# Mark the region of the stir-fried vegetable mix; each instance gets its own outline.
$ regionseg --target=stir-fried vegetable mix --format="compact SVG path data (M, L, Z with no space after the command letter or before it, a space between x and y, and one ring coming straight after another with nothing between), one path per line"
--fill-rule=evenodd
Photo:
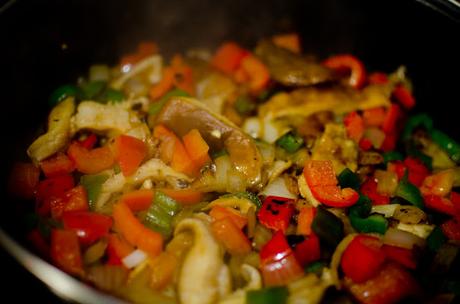
M11 176L10 187L12 193L29 201L29 238L41 255L66 272L98 288L133 302L153 303L308 303L351 301L366 303L392 303L404 300L452 300L460 291L460 279L458 275L460 231L460 145L439 129L427 114L409 114L415 103L411 84L402 66L393 73L369 72L358 58L349 54L334 55L322 61L302 53L299 38L295 33L261 40L253 51L233 42L225 42L212 53L194 50L168 58L161 56L155 43L141 43L136 52L124 56L116 67L95 64L77 85L63 85L52 94L47 131L33 142L27 150L30 162L16 163Z

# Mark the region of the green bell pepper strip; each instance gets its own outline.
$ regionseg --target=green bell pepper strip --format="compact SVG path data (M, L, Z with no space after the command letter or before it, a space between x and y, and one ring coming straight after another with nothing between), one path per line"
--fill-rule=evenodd
M400 152L396 151L391 151L383 153L382 157L383 156L385 167L389 162L398 160L402 161L404 158L402 154Z
M96 202L100 194L102 188L102 184L109 178L109 174L99 174L95 175L85 175L81 176L80 180L80 184L84 187L87 193L88 201L89 206L92 211L93 209L94 211Z
M245 191L243 192L239 192L235 193L227 194L220 196L221 198L234 197L247 199L250 200L256 207L258 211L262 205L262 203L258 196L251 192Z
M151 229L160 233L167 238L171 235L172 231L172 222L173 218L180 210L180 204L173 199L168 196L160 191L155 191L154 200L147 212L144 219L144 224Z
M304 143L304 141L302 137L291 132L285 134L275 142L277 145L285 150L290 153L293 153L300 149Z
M66 98L70 96L79 97L81 96L81 90L77 86L66 84L68 85L63 85L54 90L50 96L49 101L50 106L54 107L55 106Z
M154 115L158 114L161 110L164 104L172 97L190 97L190 96L187 92L180 89L173 89L164 95L161 99L150 104L148 112L150 115Z
M427 114L425 113L420 113L409 118L406 123L404 129L402 133L402 139L405 141L410 140L411 137L414 130L421 126L424 127L430 133L433 128L433 121L431 117Z
M358 175L353 172L348 168L345 168L338 176L338 181L341 188L346 188L348 187L357 190L359 189L361 182L361 181Z
M110 88L107 88L103 93L101 97L102 101L109 102L115 102L115 103L123 101L125 98L124 94L121 91Z
M277 287L270 287L257 290L250 290L246 292L246 304L282 304L287 303L287 299L289 294L287 287L283 286Z
M384 216L376 214L369 215L371 211L372 205L371 200L367 196L361 195L357 203L349 208L349 217L351 225L359 232L366 233L370 233L374 232L384 235L388 227L388 221Z
M247 96L241 96L237 98L234 104L235 109L238 113L242 115L246 115L255 110L256 106Z
M436 226L429 235L426 240L427 247L432 251L434 252L438 251L441 246L447 241L447 237L443 234L442 229L438 226Z
M93 81L82 85L83 97L84 99L91 100L99 100L100 95L101 96L107 85L108 84L104 81Z
M322 261L316 261L309 264L305 267L305 272L310 273L314 273L319 276L321 276L322 272L325 267L327 267L327 263L326 263Z
M407 180L407 172L406 175L402 178L397 187L395 192L395 196L401 198L405 200L411 204L421 209L425 208L424 207L424 201L419 189L414 185Z
M460 163L460 144L443 132L436 129L433 129L430 134L433 141L440 146L440 148L444 150L449 156L452 160L458 164Z
M341 220L332 213L322 206L321 205L317 207L317 211L312 223L312 229L320 239L323 242L331 247L336 247L338 243L342 240L344 232L343 231L343 224Z

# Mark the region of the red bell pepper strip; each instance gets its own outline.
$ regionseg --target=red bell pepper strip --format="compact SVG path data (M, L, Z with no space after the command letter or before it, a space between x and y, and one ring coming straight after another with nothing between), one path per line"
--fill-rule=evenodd
M68 156L62 153L59 153L47 159L40 162L40 166L46 177L51 177L71 173L74 171L75 167L74 163L68 158Z
M360 189L362 194L368 197L371 201L373 205L382 205L389 204L390 200L389 196L383 195L377 192L377 183L373 177L369 178L362 184Z
M361 139L364 133L365 126L364 125L364 121L362 117L355 111L348 113L344 118L344 123L347 133L348 137L352 139L356 142L358 143Z
M84 274L83 266L78 238L74 231L53 229L51 232L51 243L50 252L52 260L57 266L70 274L80 276Z
M457 212L457 214L460 214L460 193L454 192L455 191L451 191L450 196L450 200L454 206Z
M362 283L355 284L349 279L345 277L345 286L349 291L360 303L367 304L388 304L397 303L401 300L410 295L416 295L420 293L420 288L410 273L405 270L400 266L394 263L386 263L376 276Z
M92 133L89 135L84 139L80 141L79 140L79 144L83 147L89 150L93 149L98 140L97 136L93 133Z
M294 252L296 258L299 263L303 267L314 261L318 260L320 257L320 245L319 238L312 232L305 240L295 245Z
M410 109L414 107L416 103L414 96L412 94L405 86L401 85L397 85L394 89L392 93L393 97L405 108L409 110Z
M380 84L380 85L388 83L388 77L386 73L380 72L374 72L369 75L368 80L369 84Z
M154 191L153 191L149 189L139 189L141 190L136 190L125 194L119 199L127 205L131 211L136 212L146 210L150 207L153 202L154 196Z
M310 189L314 197L323 204L332 207L349 207L356 203L359 198L359 194L351 188L346 188L342 189L338 186L338 182L331 161L327 160L308 160L305 166L303 173Z
M387 133L385 134L385 138L380 148L382 151L387 152L392 151L395 149L396 145L397 136L394 132L392 133Z
M77 142L74 142L70 144L67 152L70 159L74 161L75 164L78 171L85 174L95 174L112 167L115 161L113 153L108 145L90 150L86 149Z
M89 245L100 239L102 237L108 235L109 231L112 226L113 222L112 218L109 216L92 212L84 211L72 211L66 212L62 215L62 221L65 229L75 231L82 245Z
M116 137L113 145L114 153L115 160L117 161L124 176L129 176L133 174L137 169L147 155L147 147L143 141L131 136L121 135Z
M116 234L108 234L108 243L106 251L107 255L107 264L112 265L122 265L122 259L131 253L134 249L125 239L120 236Z
M303 276L303 270L297 260L284 235L280 230L273 235L271 240L264 246L262 248L260 252L260 268L263 279L266 286L275 286L284 285Z
M408 157L404 160L404 164L408 170L408 178L409 182L410 182L418 187L422 185L422 183L427 176L429 175L429 171L427 167L423 164L423 162L416 158L412 157Z
M415 257L413 249L409 249L388 245L383 245L382 248L385 254L387 259L391 260L407 268L412 269L416 269L417 265L416 257Z
M51 201L64 197L65 193L70 190L74 187L74 180L72 176L68 174L46 179L40 182L37 187L36 198L36 209L38 214L43 216L47 216L49 214L51 206Z
M353 282L360 283L370 279L378 273L385 260L385 253L381 248L383 244L378 238L362 234L357 236L352 240L343 253L341 261L341 267L346 276L352 279Z
M445 236L451 240L460 241L460 220L458 217L454 217L440 225L441 229Z
M335 70L339 73L350 73L348 84L355 89L359 89L363 87L366 82L366 72L365 68L363 64L359 59L352 55L346 54L342 54L340 55L332 56L324 61L323 64L327 67Z
M24 199L30 199L34 198L35 191L36 191L39 183L40 169L31 163L16 162L13 166L8 182L8 190L10 194L16 197Z
M270 196L263 201L262 206L257 215L258 218L261 224L267 227L276 231L280 230L284 233L288 227L290 220L294 213L293 201L294 200L282 197Z
M50 206L51 214L54 219L60 219L63 213L67 211L85 211L89 209L89 205L86 191L83 186L79 185L67 191L61 196L54 199L50 201Z
M387 112L384 120L382 124L382 130L387 134L393 134L396 130L397 126L397 122L401 114L401 111L399 105L393 103L387 110Z
M425 206L429 209L434 210L438 212L450 215L455 216L460 214L451 201L447 198L442 197L437 195L430 194L422 196L424 200Z
M227 74L233 74L237 70L240 65L243 58L247 56L249 52L242 48L237 44L233 42L226 42L220 46L216 52L211 60L211 65L217 69Z

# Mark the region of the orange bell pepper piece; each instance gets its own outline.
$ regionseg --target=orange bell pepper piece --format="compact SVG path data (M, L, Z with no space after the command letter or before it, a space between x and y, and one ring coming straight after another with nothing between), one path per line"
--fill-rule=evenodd
M202 201L204 196L202 192L192 189L171 189L164 188L160 189L157 189L162 192L176 201L184 205L198 203Z
M200 133L197 129L193 129L187 133L183 138L184 146L188 154L197 167L200 168L211 161L211 159L208 153L209 151L209 146L203 138Z
M79 172L86 174L95 174L112 167L115 161L113 153L108 145L90 150L83 147L77 142L73 142L69 147L67 152L70 159L74 162L76 167Z
M114 151L114 156L116 161L117 161L124 176L129 176L133 174L137 169L147 155L147 147L143 141L131 136L121 135L116 137L113 145Z
M211 230L214 236L217 240L223 244L227 251L234 255L241 255L249 253L251 251L251 247L250 242L246 235L239 229L229 217L226 217L219 220L216 220L211 223Z
M134 212L146 210L149 208L153 201L154 195L154 191L147 189L141 189L124 194L119 200L123 202Z
M233 42L226 42L221 45L216 52L211 60L211 65L222 72L228 74L233 74L237 70L240 65L243 58L248 55L249 52L242 48L237 44Z
M209 214L214 220L220 220L224 218L229 218L235 225L238 229L242 229L243 228L247 225L248 219L243 215L239 212L235 210L232 208L219 206L217 205L212 208Z

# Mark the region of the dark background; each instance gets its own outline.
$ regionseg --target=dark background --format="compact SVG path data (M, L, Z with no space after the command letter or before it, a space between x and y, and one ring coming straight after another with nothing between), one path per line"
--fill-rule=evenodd
M47 102L49 94L59 85L75 81L78 75L85 74L90 64L101 62L114 64L122 54L133 51L140 40L153 40L159 43L162 53L169 54L198 46L212 48L226 39L234 39L251 48L258 38L281 32L293 30L301 33L305 50L322 58L333 53L353 53L363 60L369 70L394 71L400 64L405 64L414 83L418 111L427 111L435 117L435 126L460 140L459 116L458 112L460 68L459 23L413 0L313 0L257 1L235 0L212 1L200 0L169 1L47 0L19 0L0 14L0 89L2 143L1 185L6 185L6 175L14 159L25 158L24 149L31 141L49 109ZM52 303L57 300L45 288L0 249L0 269L9 275L4 277L1 290L21 302L31 296L42 303ZM7 199L2 187L1 200L0 226L20 241L22 233L16 203ZM448 7L445 1L428 1L444 8ZM460 15L458 11L450 11L454 18Z

